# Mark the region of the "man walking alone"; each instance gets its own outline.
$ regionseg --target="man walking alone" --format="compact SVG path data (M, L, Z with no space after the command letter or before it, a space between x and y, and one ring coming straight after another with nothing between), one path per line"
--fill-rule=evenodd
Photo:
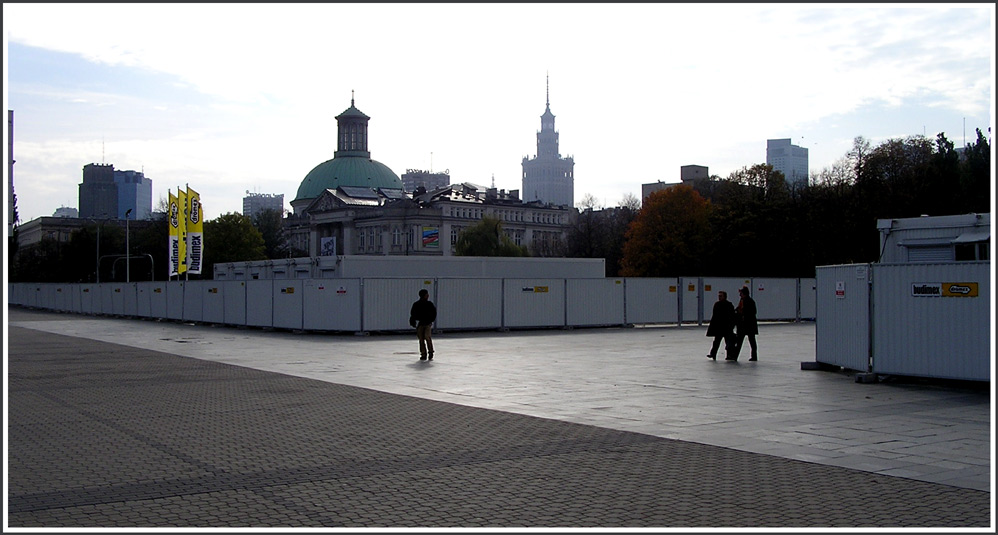
M428 299L430 293L425 289L420 289L418 294L420 298L411 306L409 322L411 326L416 328L416 332L419 342L420 356L420 360L432 360L434 352L431 335L432 325L436 317L436 308L432 302Z

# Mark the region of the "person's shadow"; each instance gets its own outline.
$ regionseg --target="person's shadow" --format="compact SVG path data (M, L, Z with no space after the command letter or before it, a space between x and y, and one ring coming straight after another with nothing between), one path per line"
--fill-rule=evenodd
M395 354L413 355L417 356L417 360L409 363L405 366L415 369L420 370L424 370L429 368L433 366L434 362L430 360L418 360L418 353L414 352L396 352Z

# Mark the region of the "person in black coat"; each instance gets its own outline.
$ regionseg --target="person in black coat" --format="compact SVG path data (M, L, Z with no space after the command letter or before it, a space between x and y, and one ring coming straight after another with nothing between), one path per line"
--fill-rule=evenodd
M432 329L432 325L435 320L437 312L435 306L428 298L429 294L426 289L420 289L418 293L419 299L411 306L409 322L411 326L416 328L416 332L419 343L420 354L421 354L420 360L432 360L434 352L431 335Z
M758 361L756 335L758 334L757 313L756 302L751 298L749 288L744 286L739 290L740 298L739 303L735 310L737 335L733 358L729 356L727 360L736 360L746 337L748 338L751 349L751 353L749 361Z
M707 331L706 336L714 338L710 353L706 356L714 361L721 342L724 339L726 355L730 356L734 347L733 340L733 332L735 324L735 312L734 305L728 300L726 291L718 291L718 301L713 306L712 314Z

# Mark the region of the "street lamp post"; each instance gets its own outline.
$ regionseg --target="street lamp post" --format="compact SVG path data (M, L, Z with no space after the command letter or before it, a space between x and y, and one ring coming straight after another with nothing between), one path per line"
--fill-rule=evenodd
M96 253L96 262L95 269L96 283L99 284L99 277L100 255L99 251L100 237L100 225L94 216L89 218L94 223L97 230Z
M128 209L125 214L126 226L126 283L130 283L130 258L129 235L129 216L133 209Z

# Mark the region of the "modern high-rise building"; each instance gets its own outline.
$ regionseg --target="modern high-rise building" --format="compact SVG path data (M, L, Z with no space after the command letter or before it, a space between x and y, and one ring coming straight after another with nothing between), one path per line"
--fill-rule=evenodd
M707 166L695 165L686 165L681 167L681 179L682 183L688 183L688 184L700 179L705 179L709 178L709 171Z
M537 134L537 154L533 159L523 158L522 195L524 202L538 201L557 206L574 206L574 159L570 156L563 159L559 152L559 134L555 129L555 117L550 110L549 89L548 87L545 113L541 117L541 129Z
M98 164L92 163L83 166L83 181L79 186L79 217L84 218L117 219L118 207L118 196L117 187L114 181L114 175L113 164Z
M450 181L449 170L441 173L433 173L429 171L413 169L407 169L406 173L401 175L404 190L409 193L415 192L418 187L422 187L428 192L445 187L450 185Z
M63 206L56 209L52 217L59 218L78 218L79 214L78 209L70 207Z
M114 170L114 181L117 187L118 197L118 219L125 219L128 212L127 219L136 220L146 220L151 218L152 208L152 185L151 180L145 177L143 172L139 172L132 170L122 171Z
M808 149L791 144L791 139L771 139L767 141L766 163L784 174L788 185L799 184L808 185L809 170L808 165Z
M243 200L243 215L252 218L256 215L266 210L274 210L283 217L284 213L284 194L270 194L252 193L247 190Z
M113 164L86 164L83 169L83 182L79 186L79 217L84 218L115 219L125 219L125 215L131 209L127 219L138 220L151 219L152 187L151 180L145 177L143 172L114 170Z

